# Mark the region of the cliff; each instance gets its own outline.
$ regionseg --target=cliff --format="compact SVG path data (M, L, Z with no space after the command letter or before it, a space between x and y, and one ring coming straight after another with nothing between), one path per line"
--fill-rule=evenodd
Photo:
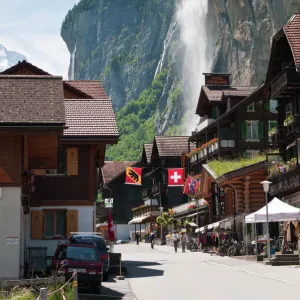
M212 67L212 71L217 72L228 72L232 74L233 84L248 86L255 86L263 83L266 74L270 51L272 37L278 32L294 13L300 11L300 1L266 0L255 1L253 0L226 0L215 0L213 1L208 1L207 25L214 39L210 41L209 47L213 49Z

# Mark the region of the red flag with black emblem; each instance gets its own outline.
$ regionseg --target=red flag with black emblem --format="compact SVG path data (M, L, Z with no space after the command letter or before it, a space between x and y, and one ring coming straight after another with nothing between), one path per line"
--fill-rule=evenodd
M125 184L140 185L142 184L142 168L127 167L126 170L126 175Z

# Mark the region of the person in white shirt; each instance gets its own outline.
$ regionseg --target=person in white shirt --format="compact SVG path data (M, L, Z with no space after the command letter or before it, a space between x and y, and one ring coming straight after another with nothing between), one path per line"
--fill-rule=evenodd
M175 230L172 237L174 248L176 254L177 252L178 244L179 240L179 236L177 232Z

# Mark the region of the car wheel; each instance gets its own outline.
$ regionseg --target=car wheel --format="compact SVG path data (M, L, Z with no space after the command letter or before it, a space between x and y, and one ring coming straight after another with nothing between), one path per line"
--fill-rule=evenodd
M102 280L104 281L108 281L108 272L105 272L104 271Z

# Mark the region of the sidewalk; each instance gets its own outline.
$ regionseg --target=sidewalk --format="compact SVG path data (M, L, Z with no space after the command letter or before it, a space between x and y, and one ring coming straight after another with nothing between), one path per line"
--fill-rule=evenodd
M300 278L299 273L298 266L268 266L254 260L250 259L243 260L240 256L239 259L235 258L231 258L226 256L222 257L209 254L211 253L203 253L199 251L193 252L187 251L186 253L182 253L181 249L178 249L178 253L175 254L173 247L167 246L155 245L155 250L157 250L175 255L180 255L179 257L184 260L187 257L191 258L192 255L196 261L200 261L215 265L220 267L233 269L239 272L244 272L258 276L272 279L300 286ZM147 244L142 243L141 245L146 246Z

